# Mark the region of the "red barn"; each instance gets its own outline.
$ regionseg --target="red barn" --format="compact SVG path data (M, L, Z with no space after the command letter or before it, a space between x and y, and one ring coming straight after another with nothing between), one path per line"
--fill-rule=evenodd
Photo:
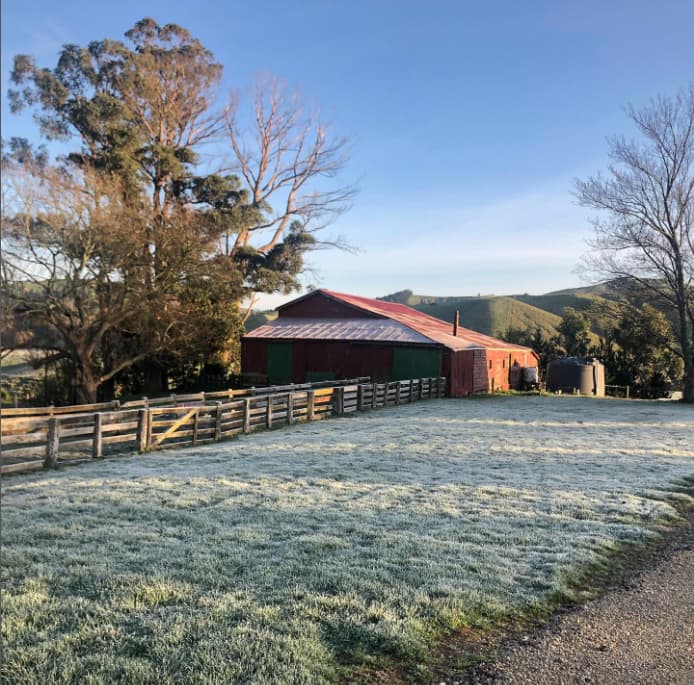
M295 383L369 376L375 381L444 376L449 379L449 395L457 397L515 387L520 383L520 368L538 366L538 357L532 349L512 344L460 327L454 332L454 326L404 305L324 290L316 290L278 308L278 318L250 332L242 338L242 372L264 374L271 384Z

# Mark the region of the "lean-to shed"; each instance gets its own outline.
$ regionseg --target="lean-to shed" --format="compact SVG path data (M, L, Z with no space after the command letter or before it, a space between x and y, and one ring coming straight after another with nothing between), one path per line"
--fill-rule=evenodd
M538 357L532 349L509 343L439 320L404 305L324 290L316 290L278 308L278 318L251 331L242 338L242 372L266 375L269 383L281 384L369 376L375 381L441 376L449 378L449 395L456 397L514 387L521 381L521 367L538 367Z

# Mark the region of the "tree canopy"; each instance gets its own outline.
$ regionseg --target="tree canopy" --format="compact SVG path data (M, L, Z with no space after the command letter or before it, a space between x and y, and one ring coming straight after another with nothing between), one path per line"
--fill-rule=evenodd
M214 360L233 370L242 318L241 304L260 292L289 292L298 287L306 253L320 244L315 232L348 207L355 190L351 185L336 187L333 180L347 162L347 143L307 110L302 100L273 78L258 81L251 116L256 131L246 134L243 103L235 93L220 105L222 68L212 53L180 26L143 19L125 34L125 42L108 39L64 47L54 68L39 67L30 55L15 56L9 99L14 112L30 107L45 141L63 140L77 145L63 159L54 161L36 153L27 141L9 141L4 156L8 202L3 209L3 225L15 229L6 235L11 244L2 287L15 295L18 311L28 311L58 332L65 357L77 368L91 368L91 380L77 370L82 397L93 399L98 388L118 376L138 374L150 393L164 388L170 375ZM78 315L69 335L53 314L76 307L77 301L90 304L90 315ZM67 349L89 329L95 337L80 363ZM51 305L42 309L15 284L32 281ZM201 162L202 146L218 151L217 169ZM103 284L108 283L109 298L104 298ZM85 196L92 204L83 208Z

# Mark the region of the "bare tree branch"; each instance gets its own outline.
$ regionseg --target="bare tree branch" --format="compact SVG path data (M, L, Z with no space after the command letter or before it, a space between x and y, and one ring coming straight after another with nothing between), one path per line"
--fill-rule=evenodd
M598 211L599 215L594 219L595 237L591 244L593 252L584 259L585 267L604 278L628 278L657 295L670 305L677 322L676 335L685 367L684 398L694 402L694 83L673 98L658 97L642 110L629 106L626 111L643 137L638 141L628 141L618 137L610 141L609 177L596 176L585 181L576 180L576 195L581 205Z
M344 138L333 138L328 128L317 116L305 112L305 107L297 93L290 93L284 85L275 79L261 79L257 83L254 104L254 133L249 137L242 127L240 119L240 101L238 95L231 95L226 114L226 131L235 159L230 170L238 172L249 186L253 205L266 211L267 219L238 232L234 249L247 248L254 236L264 236L254 249L266 254L280 242L294 220L300 220L305 231L320 230L350 207L356 193L356 187L350 184L331 189L326 182L338 176L348 160L348 141Z

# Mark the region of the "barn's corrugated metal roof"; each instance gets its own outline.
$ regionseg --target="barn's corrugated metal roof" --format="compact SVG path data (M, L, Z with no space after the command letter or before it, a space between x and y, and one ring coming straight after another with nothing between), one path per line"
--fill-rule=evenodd
M280 318L256 328L244 337L251 338L329 340L339 340L431 344L432 340L409 327L392 319L362 319L356 318L344 319L309 318L288 317Z
M457 350L480 348L495 349L529 349L522 346L508 343L463 327L459 327L457 336L452 335L453 325L425 314L405 305L325 290L320 290L323 294L356 307L390 318L403 324L432 340L452 349Z
M460 326L456 337L452 335L453 325L425 314L403 304L388 302L321 289L314 291L278 308L280 316L276 321L264 325L246 334L246 338L269 338L346 339L350 340L437 343L454 350L485 349L531 350L526 347L509 343ZM352 329L350 319L329 319L317 317L310 319L282 316L282 309L290 304L316 296L328 297L366 312L382 317L382 319L355 319L356 323Z

